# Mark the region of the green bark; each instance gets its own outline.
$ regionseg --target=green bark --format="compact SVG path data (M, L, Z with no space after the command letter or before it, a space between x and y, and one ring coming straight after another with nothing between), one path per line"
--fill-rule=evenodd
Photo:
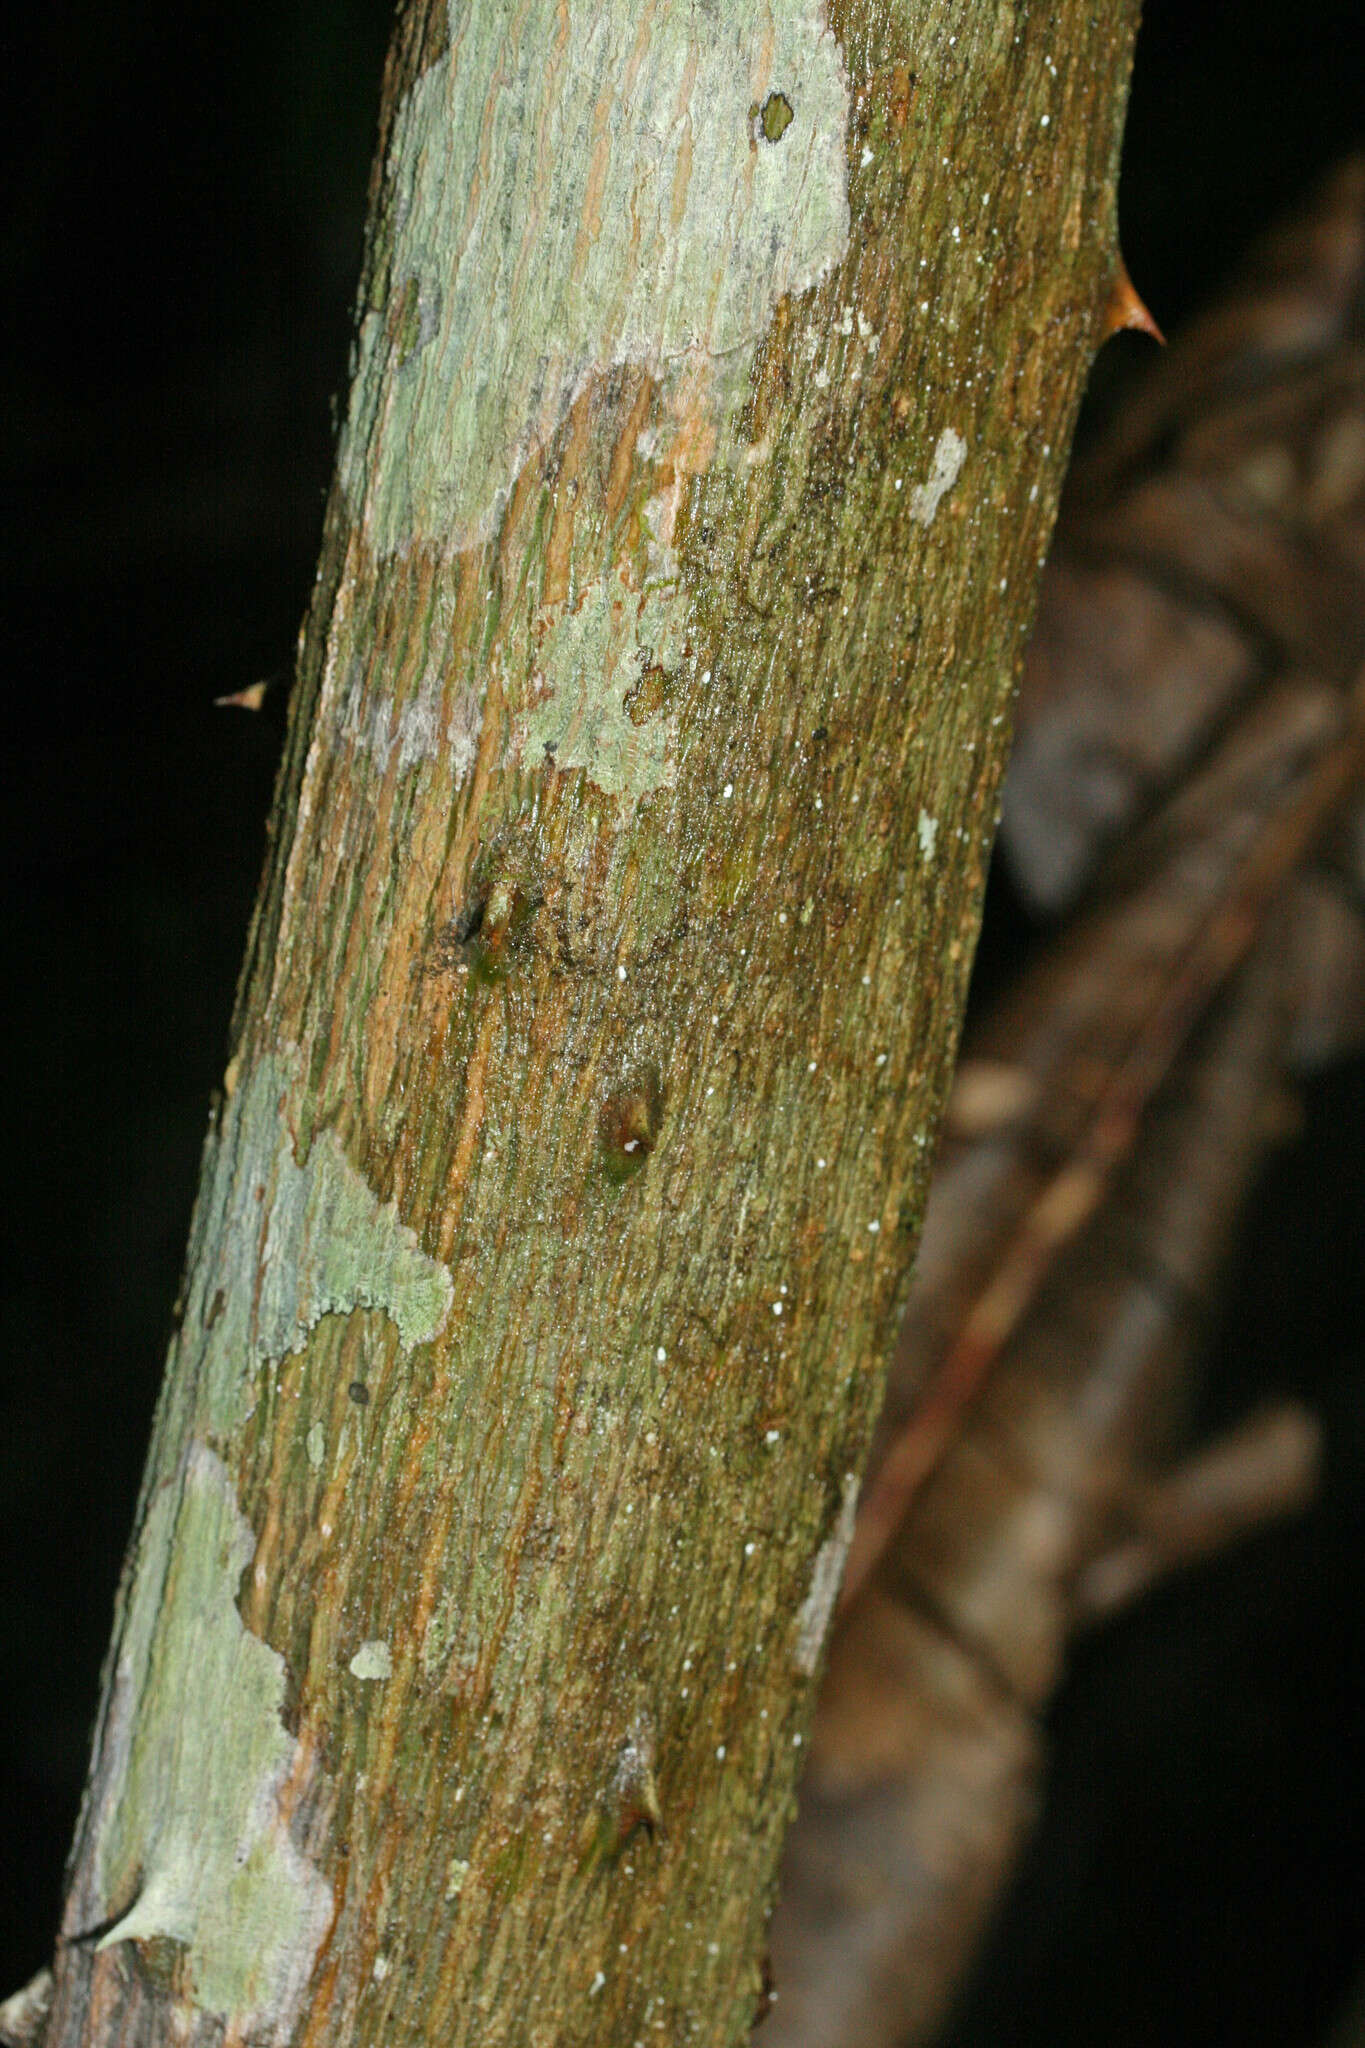
M183 1297L117 1620L58 1959L48 2043L557 2044L742 2041L760 2005L763 1928L853 1501L909 1264L975 936L1015 673L1079 394L1114 269L1113 183L1135 7L797 0L409 7L390 58L352 390L224 1089L208 1144Z

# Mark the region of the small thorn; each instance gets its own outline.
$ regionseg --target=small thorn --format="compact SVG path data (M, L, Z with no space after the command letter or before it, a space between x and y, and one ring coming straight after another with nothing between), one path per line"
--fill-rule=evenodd
M239 708L251 712L259 712L270 685L268 680L259 681L236 692L216 697L214 701L215 707Z
M619 1755L612 1783L613 1824L616 1850L622 1848L637 1828L643 1827L652 1839L663 1830L663 1817L654 1774L654 1739L652 1725L647 1715L639 1715L633 1725L630 1734Z
M1161 345L1165 345L1164 335L1134 287L1121 254L1117 260L1117 268L1103 318L1100 336L1101 345L1115 333L1125 329L1146 333Z
M654 1773L654 1731L648 1714L639 1713L618 1753L611 1779L585 1816L579 1839L580 1868L588 1870L616 1863L640 1829L653 1842L664 1832L663 1815Z

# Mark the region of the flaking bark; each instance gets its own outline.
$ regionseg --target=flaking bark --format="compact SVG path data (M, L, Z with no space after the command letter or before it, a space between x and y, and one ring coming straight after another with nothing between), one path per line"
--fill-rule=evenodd
M118 1614L59 1951L47 2043L571 2044L742 2041L761 2003L763 1928L811 1705L813 1612L866 1450L909 1264L976 931L1015 672L1081 386L1114 274L1113 181L1136 6L767 5L489 9L452 2L403 12L386 85L352 397L299 666L267 864L195 1219L185 1289Z

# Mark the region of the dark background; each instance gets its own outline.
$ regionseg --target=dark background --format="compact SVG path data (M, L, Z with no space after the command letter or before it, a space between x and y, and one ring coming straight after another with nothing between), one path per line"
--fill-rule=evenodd
M6 1178L0 1275L0 1996L39 1966L51 1939L119 1566L161 1366L210 1090L220 1077L233 984L260 862L295 630L310 586L349 330L389 0L287 0L221 9L210 23L170 5L52 1L7 31L1 248L6 314L1 350L0 854L4 886L0 1157ZM1204 1395L1210 1424L1268 1390L1301 1392L1325 1415L1328 1480L1315 1513L1178 1582L1082 1647L1054 1716L1055 1760L1046 1818L959 2017L953 2048L1060 2043L1318 2043L1365 1949L1365 1725L1362 1305L1365 1234L1365 1065L1328 1073L1308 1089L1302 1136L1280 1156L1258 1198ZM1129 269L1168 332L1210 296L1251 237L1361 138L1360 0L1155 0L1139 44L1121 201ZM993 884L982 965L997 975L1030 934L1002 882ZM1103 403L1141 370L1143 343L1125 336L1100 359ZM277 682L261 716L213 709L212 699L266 676Z

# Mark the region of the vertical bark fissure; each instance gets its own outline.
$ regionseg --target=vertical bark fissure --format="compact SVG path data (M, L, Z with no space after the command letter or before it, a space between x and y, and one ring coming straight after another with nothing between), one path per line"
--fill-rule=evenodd
M902 6L747 0L732 8L449 4L406 11L390 66L352 390L225 1084L206 1156L186 1283L114 1645L67 1915L59 1968L49 2043L228 2042L739 2042L760 2000L762 1925L809 1714L816 1614L865 1449L901 1298L975 935L1014 674L1082 380L1114 263L1112 187L1134 9ZM205 1756L197 1815L184 1758Z

